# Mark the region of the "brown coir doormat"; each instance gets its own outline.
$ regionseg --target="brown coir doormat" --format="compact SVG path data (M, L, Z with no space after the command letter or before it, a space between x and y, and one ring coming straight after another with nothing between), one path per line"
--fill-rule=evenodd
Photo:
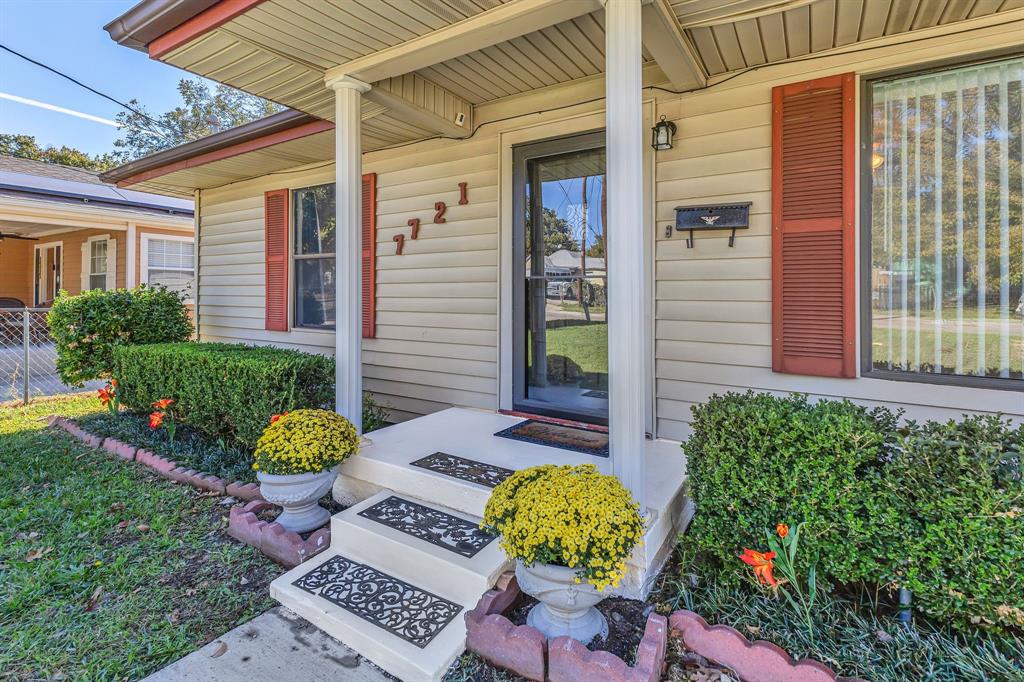
M494 434L496 436L603 457L609 457L607 433L529 419Z

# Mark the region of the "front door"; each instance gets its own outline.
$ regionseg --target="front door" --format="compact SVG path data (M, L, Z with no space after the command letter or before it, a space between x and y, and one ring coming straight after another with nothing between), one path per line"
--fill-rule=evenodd
M34 306L40 306L50 303L55 297L61 288L62 244L44 244L36 247L35 251Z
M514 237L514 354L513 405L515 410L607 425L608 410L607 309L605 166L604 133L593 133L520 146L514 149L515 232Z

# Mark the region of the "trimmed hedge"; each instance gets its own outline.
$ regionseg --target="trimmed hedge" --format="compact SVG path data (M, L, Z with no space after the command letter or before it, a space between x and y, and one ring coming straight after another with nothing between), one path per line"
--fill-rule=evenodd
M892 579L912 591L920 611L939 619L967 620L973 624L1024 627L1024 483L1021 454L1024 449L1024 426L1012 431L1007 422L992 416L967 418L960 422L928 423L911 431L902 441L901 451L885 469L884 487L887 499L892 499L905 524L906 532L894 537L890 559Z
M114 351L114 375L118 380L122 404L134 411L148 412L156 400L167 397L175 399L175 413L190 426L209 435L253 449L272 415L295 409L331 407L334 400L335 367L333 358L281 348L212 343L170 343L116 347Z
M749 392L715 397L694 409L693 434L685 444L690 490L698 511L686 536L691 547L719 567L722 581L735 581L743 574L736 559L742 547L764 548L765 532L780 522L806 524L800 534L803 570L815 562L819 578L835 583L863 583L906 587L914 592L914 606L923 613L959 624L1024 628L1024 581L1018 568L1024 563L1024 483L1021 466L1024 431L994 417L969 417L960 422L898 425L900 414L882 408L869 410L846 401L811 402L801 395L782 397Z
M114 347L118 345L186 341L193 335L193 326L187 310L179 295L161 286L152 287L141 285L134 289L119 289L110 291L90 290L75 296L60 292L47 316L48 324L55 342L57 354L56 367L62 381L70 386L81 386L85 381L111 377Z
M765 529L774 529L778 522L807 524L801 534L801 561L817 564L818 575L845 582L870 579L880 573L890 532L885 526L885 508L876 494L878 476L886 453L891 449L895 417L885 410L868 410L849 402L821 402L813 405L802 395L784 397L748 392L714 397L705 404L694 407L693 433L684 446L691 494L698 508L687 536L697 549L724 567L738 566L736 557L742 547L759 548L764 545Z

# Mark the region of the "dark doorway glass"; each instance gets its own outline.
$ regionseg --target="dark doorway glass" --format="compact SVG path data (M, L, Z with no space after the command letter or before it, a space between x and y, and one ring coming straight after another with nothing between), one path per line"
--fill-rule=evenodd
M522 151L517 169L522 178L515 184L520 192L517 249L517 377L514 393L517 410L606 424L608 411L606 235L605 224L605 154L602 135L591 135L532 145Z

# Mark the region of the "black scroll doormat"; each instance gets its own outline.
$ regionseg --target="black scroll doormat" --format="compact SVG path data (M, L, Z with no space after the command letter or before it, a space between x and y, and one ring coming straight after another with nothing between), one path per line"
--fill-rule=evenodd
M606 433L529 419L494 434L496 436L603 457L609 457L608 437Z

